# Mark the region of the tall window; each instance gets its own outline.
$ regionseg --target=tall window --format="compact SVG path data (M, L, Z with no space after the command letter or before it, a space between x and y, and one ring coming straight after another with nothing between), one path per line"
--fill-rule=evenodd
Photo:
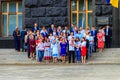
M93 17L92 14L93 10L92 12L92 0L71 0L71 23L75 24L76 26L85 28L89 26L91 27L93 22L92 17Z
M14 30L17 25L21 31L22 29L22 1L18 2L14 2L10 1L12 2L2 2L2 32L4 37L12 36Z

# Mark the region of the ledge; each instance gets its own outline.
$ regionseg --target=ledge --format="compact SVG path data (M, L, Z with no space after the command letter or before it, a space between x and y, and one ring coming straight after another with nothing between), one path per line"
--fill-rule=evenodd
M13 37L0 37L0 40L13 40Z

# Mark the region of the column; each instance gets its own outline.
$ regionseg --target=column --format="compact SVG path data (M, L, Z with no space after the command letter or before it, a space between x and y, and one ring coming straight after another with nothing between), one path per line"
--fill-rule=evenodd
M2 28L1 23L1 16L2 14L1 7L2 9L1 4L1 0L0 1L0 36L1 38L2 34L1 28L2 30L1 26Z
M120 10L116 8L113 8L113 21L112 25L113 23L112 32L112 43L114 48L116 48L120 46L119 44L120 44L119 40L120 41L119 37L120 39L119 35L120 37L119 32L120 31L119 28L120 30L119 25L120 27L119 23L120 19L119 21L120 18L119 13ZM119 16L119 17L118 18L118 16Z

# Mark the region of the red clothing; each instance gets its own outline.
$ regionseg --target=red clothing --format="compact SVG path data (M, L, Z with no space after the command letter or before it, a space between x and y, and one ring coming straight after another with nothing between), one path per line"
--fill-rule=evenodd
M97 34L98 42L98 48L104 48L104 34L103 33L99 33Z
M82 46L81 49L81 56L86 56L87 50L88 49L84 46Z
M34 53L35 51L35 40L34 39L30 39L30 43L29 41L30 47L30 53Z
M44 59L47 60L51 60L52 58L52 56L45 56Z
M37 39L36 41L36 45L38 45L40 43L42 43L40 42L42 41Z

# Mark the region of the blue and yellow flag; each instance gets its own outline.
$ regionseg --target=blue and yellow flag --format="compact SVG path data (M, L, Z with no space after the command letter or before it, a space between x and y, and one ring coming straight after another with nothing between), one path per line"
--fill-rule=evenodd
M118 8L119 0L110 0L110 4L114 7Z
M110 0L106 0L107 3L110 3Z

